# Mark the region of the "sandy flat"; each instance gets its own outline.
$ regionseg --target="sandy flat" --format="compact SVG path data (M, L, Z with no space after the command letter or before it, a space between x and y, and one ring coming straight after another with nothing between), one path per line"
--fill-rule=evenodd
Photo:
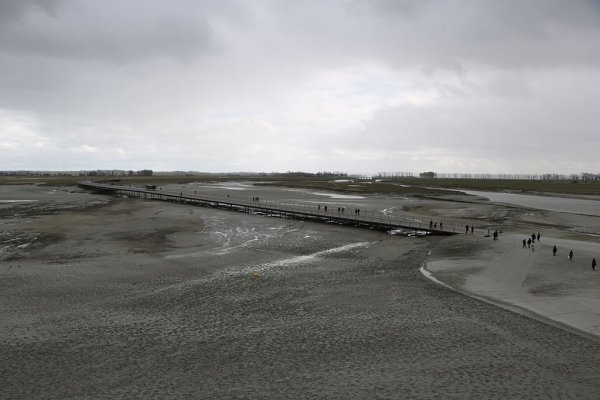
M504 252L520 260L532 258L532 270L546 255L544 248L534 254L513 246L521 239L503 234L499 243L480 236L456 236L448 238L406 238L355 228L282 219L169 203L94 195L72 189L56 190L40 187L0 188L0 197L37 201L0 206L0 399L47 399L284 398L362 399L367 398L463 399L468 398L559 398L598 399L600 391L596 368L600 363L600 342L449 290L422 277L418 268L428 260L450 260L437 275L456 286L478 276L491 280L523 280L490 267L489 275L478 273L477 262L465 269L464 259L480 259L501 265ZM489 211L489 205L406 200L385 196L360 199L339 199L349 207L360 202L362 208L386 209L439 218L448 213L470 222ZM555 265L556 275L525 274L525 286L560 300L560 290L542 279L554 279L571 266L585 274L584 248L577 248L572 266ZM322 196L253 188L248 195L290 202L295 195L312 202ZM499 219L516 211L499 208L490 213ZM567 261L561 246L561 261Z
M600 337L600 270L592 271L591 264L593 256L600 261L600 243L559 238L543 237L540 243L535 242L533 251L530 247L523 248L521 241L527 235L514 233L502 235L498 242L487 238L465 236L448 239L450 241L463 241L484 242L476 253L453 259L433 258L427 262L427 268L436 278L458 289L487 299L502 305L509 305L596 336ZM567 258L570 250L574 250L574 257L572 261ZM553 256L552 249L555 244L558 249L557 255Z

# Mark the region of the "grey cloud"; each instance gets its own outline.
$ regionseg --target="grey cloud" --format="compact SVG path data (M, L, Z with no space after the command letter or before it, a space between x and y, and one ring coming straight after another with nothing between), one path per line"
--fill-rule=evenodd
M3 24L17 24L22 22L26 17L32 13L36 13L41 12L50 15L56 15L57 11L61 5L63 0L2 0L0 3L0 32Z
M189 14L182 10L177 10L144 8L144 1L134 7L135 2L105 3L94 3L88 8L81 7L81 3L72 3L80 7L63 8L58 15L36 14L28 17L24 11L21 23L5 27L0 38L0 53L33 56L50 59L93 60L115 62L128 62L143 61L149 58L174 58L188 62L196 57L209 51L213 45L214 39L211 24L201 13Z
M55 16L41 15L26 18L25 7L41 7L42 1L25 2L23 6L10 12L24 14L22 23L13 25L0 36L0 52L78 59L93 59L126 62L157 57L172 57L189 62L199 56L221 51L240 52L235 46L244 45L257 56L252 63L263 57L288 60L306 64L315 62L337 64L350 62L358 57L366 57L401 67L418 65L434 68L460 68L469 63L500 66L506 68L553 64L562 65L575 62L600 63L600 13L595 1L568 3L556 0L536 0L524 2L468 1L396 1L382 0L369 2L333 1L227 3L223 6L213 1L194 2L184 1L164 3L147 1L66 3Z
M342 10L324 7L323 14L312 18L303 18L297 21L305 32L314 32L316 42L333 52L346 50L379 59L401 67L414 65L455 68L466 63L514 68L554 65L559 66L573 63L598 64L600 60L600 15L598 3L594 1L566 2L557 0L509 1L449 1L374 1L360 7L347 7Z
M546 158L587 160L589 167L599 166L590 147L599 145L593 127L600 125L594 106L600 103L600 8L597 1L566 2L557 0L503 1L415 0L248 1L188 0L26 1L0 2L0 110L12 110L29 118L38 133L60 156L81 164L93 159L107 167L127 161L123 156L110 158L117 147L131 150L131 163L142 164L151 148L161 149L157 162L175 169L201 169L204 164L222 170L235 160L235 169L299 169L310 158L311 167L325 169L398 170L407 158L419 169L442 151L466 169L472 160L520 158L520 166L533 165ZM44 148L29 148L21 141L18 157L0 153L3 160L31 159L42 163ZM407 97L433 92L435 99L427 104L404 104ZM6 132L18 132L18 122L5 118ZM355 160L344 160L345 154L355 154Z

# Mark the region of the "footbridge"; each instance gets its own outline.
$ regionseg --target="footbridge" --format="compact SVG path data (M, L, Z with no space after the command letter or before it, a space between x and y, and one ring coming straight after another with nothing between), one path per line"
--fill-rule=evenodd
M378 211L362 210L358 212L353 209L333 208L312 204L295 203L295 204L270 201L256 198L244 199L183 192L174 192L148 185L145 187L125 185L114 183L87 181L77 183L80 187L103 194L141 198L151 200L167 201L197 206L216 208L268 216L347 225L358 227L388 231L411 236L438 235L451 235L461 232L463 228L445 222L435 226L430 226L430 222L411 216L384 214Z

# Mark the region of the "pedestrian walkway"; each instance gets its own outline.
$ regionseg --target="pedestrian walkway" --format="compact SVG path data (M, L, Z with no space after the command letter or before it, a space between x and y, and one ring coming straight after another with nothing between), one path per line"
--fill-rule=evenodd
M400 231L405 234L420 236L428 234L439 235L450 235L461 233L463 229L450 221L438 224L421 217L417 217L406 214L387 214L374 210L359 210L345 206L335 207L322 207L318 204L297 202L291 203L286 203L271 201L258 197L244 198L229 196L213 196L182 191L178 192L163 190L155 185L149 185L142 187L103 182L86 181L78 183L81 187L102 193L155 200L175 202L206 207L211 207L278 217L308 220L316 222L335 223L365 228L389 231ZM478 236L483 237L483 230L478 230Z

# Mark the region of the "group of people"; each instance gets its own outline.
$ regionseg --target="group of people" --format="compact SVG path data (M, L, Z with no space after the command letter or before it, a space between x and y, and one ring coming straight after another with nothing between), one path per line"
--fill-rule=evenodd
M429 227L429 229L432 229L437 230L438 228L438 224L432 220L430 220ZM441 220L439 224L439 229L442 230L443 230L443 223Z
M541 235L538 231L537 235L534 233L531 234L531 237L526 238L528 239L523 239L522 242L523 248L532 248L532 251L536 250L535 249L535 245L536 239L539 243Z
M540 233L536 234L532 234L531 237L522 240L523 248L531 248L534 252L536 239L540 243ZM592 264L591 262L592 269L594 272L596 267L597 263L596 259L592 257ZM569 262L573 260L574 253L572 249L568 253ZM552 249L553 256L557 256L558 249L555 244Z
M344 207L338 207L337 210L338 213L345 213L345 211L346 211ZM357 208L353 211L355 215L360 215L361 211L359 208ZM324 204L323 209L326 213L328 210L328 206ZM321 206L320 204L316 206L318 210L321 210Z

